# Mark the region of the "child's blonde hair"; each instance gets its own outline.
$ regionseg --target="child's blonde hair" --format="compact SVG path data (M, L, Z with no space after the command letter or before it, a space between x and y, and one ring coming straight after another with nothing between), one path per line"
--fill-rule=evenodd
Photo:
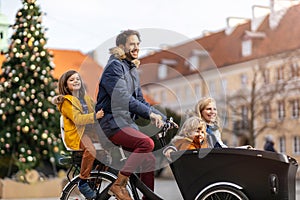
M179 134L181 136L190 137L192 132L193 132L199 128L200 127L202 127L204 131L205 129L206 131L206 123L200 118L196 116L192 116L186 120L182 126L181 130Z

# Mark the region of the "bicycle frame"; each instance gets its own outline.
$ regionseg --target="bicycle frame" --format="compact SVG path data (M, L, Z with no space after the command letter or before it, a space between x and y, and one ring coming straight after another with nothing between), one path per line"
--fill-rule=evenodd
M149 199L154 200L163 200L163 198L162 198L147 187L140 179L137 175L138 174L133 173L130 177L129 181L130 183L132 195L133 195L134 199L138 200L140 199L138 193L138 188L143 194L143 195Z
M98 169L94 169L91 173L91 183L95 186L94 188L97 192L97 196L96 200L110 199L110 195L108 193L110 187L117 178L117 171L98 161L94 161L99 165ZM60 160L62 164L72 164L67 173L67 177L69 182L64 188L61 195L62 200L68 199L72 194L74 189L77 185L79 180L79 176L74 176L79 170L81 161L80 158L80 152L72 151L72 157L64 158ZM136 173L132 173L132 174L129 178L129 182L127 187L131 194L134 200L140 200L139 191L147 198L153 200L163 200L163 198L158 195L153 191L146 186L141 180ZM167 120L163 127L162 132L157 135L160 142L162 146L166 145L164 138L168 130L173 127L175 123L171 120ZM127 159L122 147L118 147L121 157L120 161L123 162ZM101 188L101 192L99 187L104 179L104 178L111 182L110 184L106 184L105 188Z
M141 180L136 173L132 173L129 179L130 190L134 199L136 200L140 200L138 192L138 190L146 197L149 199L154 200L162 200L164 199L147 187ZM170 120L167 120L164 125L161 132L157 134L157 137L162 147L164 147L166 144L165 137L169 129L173 128L178 126L173 122L173 118L170 118ZM125 154L122 148L119 148L120 153L122 162L125 162L126 158Z

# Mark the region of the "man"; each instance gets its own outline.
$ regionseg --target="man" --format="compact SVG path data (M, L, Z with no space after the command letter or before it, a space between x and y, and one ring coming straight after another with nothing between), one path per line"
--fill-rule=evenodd
M103 109L105 114L103 118L99 121L101 127L106 135L112 142L125 148L132 152L123 167L120 171L117 179L111 187L109 192L117 197L117 199L127 200L131 200L126 188L128 177L140 166L140 178L150 189L154 190L154 178L155 158L152 152L154 147L154 143L152 139L138 130L138 128L134 121L138 117L149 119L159 128L163 126L163 119L167 119L164 115L147 103L143 97L138 76L137 69L139 62L137 62L140 45L140 35L137 31L131 30L127 30L120 33L116 39L116 48L110 50L114 54L111 55L100 80L97 98L96 111Z

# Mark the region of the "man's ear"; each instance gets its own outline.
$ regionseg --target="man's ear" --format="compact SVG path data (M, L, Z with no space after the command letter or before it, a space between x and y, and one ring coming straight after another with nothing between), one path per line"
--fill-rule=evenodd
M122 44L120 44L117 46L125 51L125 46Z

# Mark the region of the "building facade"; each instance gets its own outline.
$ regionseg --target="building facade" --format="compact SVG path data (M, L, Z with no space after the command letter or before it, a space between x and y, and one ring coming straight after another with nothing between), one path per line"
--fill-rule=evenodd
M298 21L300 10L300 4L290 2L289 6L284 6L278 9L277 1L273 1L266 15L257 19L253 13L253 19L245 20L241 23L218 32L211 33L199 38L174 47L156 52L141 59L142 66L139 68L144 92L151 97L163 107L167 107L183 115L187 114L194 109L195 104L203 96L213 96L217 102L218 112L222 119L223 140L230 146L236 146L250 144L259 149L263 149L266 136L272 136L275 143L275 149L279 152L290 155L300 161L300 119L299 114L300 104L300 25Z

